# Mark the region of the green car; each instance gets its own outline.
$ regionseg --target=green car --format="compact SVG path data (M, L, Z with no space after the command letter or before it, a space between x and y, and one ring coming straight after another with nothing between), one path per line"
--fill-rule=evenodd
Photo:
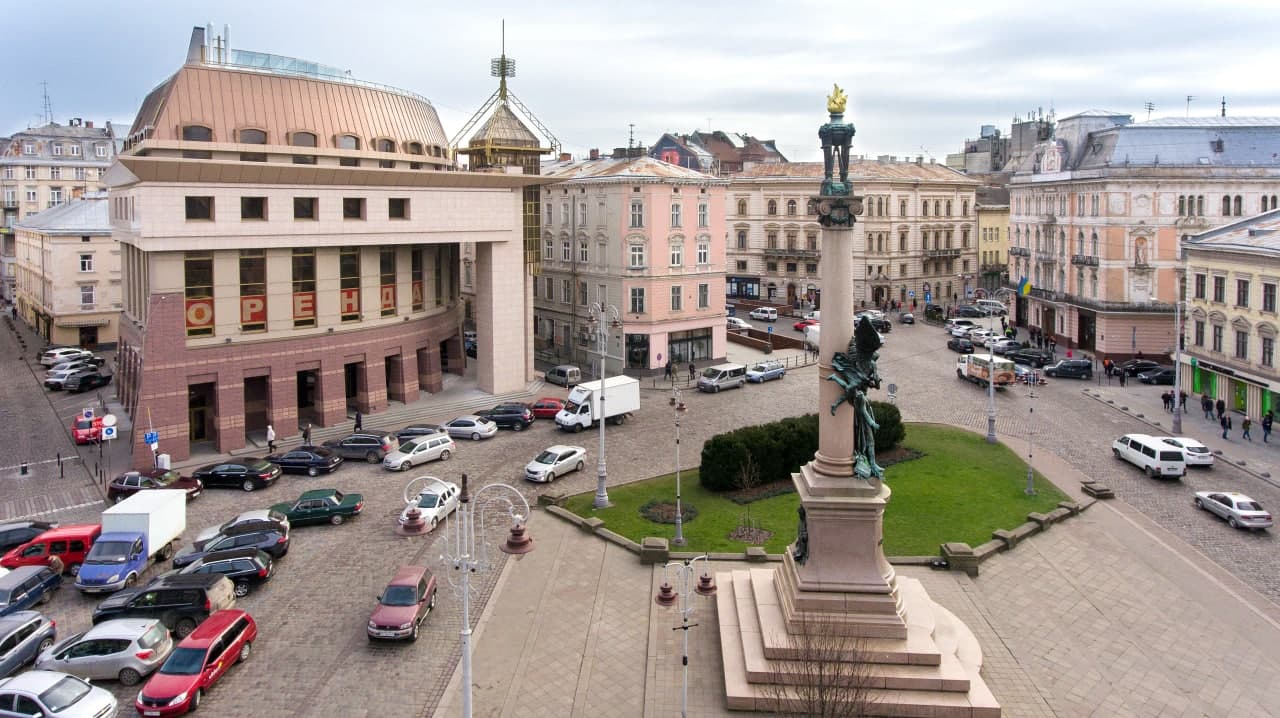
M271 505L270 510L284 514L292 526L327 522L338 526L349 516L357 515L362 511L364 503L362 494L344 494L336 489L317 489L304 492L295 502Z

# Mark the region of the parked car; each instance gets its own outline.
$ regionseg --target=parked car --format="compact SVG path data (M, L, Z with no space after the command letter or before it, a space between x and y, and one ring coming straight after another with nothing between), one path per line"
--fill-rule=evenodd
M459 506L460 490L457 485L451 482L441 482L444 484L432 483L423 487L418 494L416 502L406 505L398 520L401 525L408 524L410 511L416 506L420 514L421 519L427 523L432 530Z
M247 612L237 609L225 609L214 612L197 628L180 642L160 668L150 678L135 698L135 708L138 714L148 718L155 716L169 717L196 711L205 693L212 688L231 667L249 660L258 632L256 623Z
M1175 372L1173 368L1165 367L1142 373L1138 375L1138 380L1145 384L1162 385L1173 385L1175 380Z
M282 471L297 473L304 473L313 477L322 472L333 473L343 462L343 458L336 452L326 447L309 446L296 448L285 452L280 452L268 456L263 460L279 465Z
M1053 355L1048 350L1028 347L1007 352L1005 357L1017 363L1031 365L1034 368L1040 368L1053 361Z
M381 462L386 454L393 450L396 443L391 436L383 434L358 432L339 439L330 440L323 442L322 446L334 452L345 459L363 460L371 464ZM406 427L407 431L416 427Z
M187 636L213 612L235 606L234 588L229 579L220 575L202 574L194 575L166 574L155 578L141 588L125 589L103 600L93 611L92 621L95 625L110 620L122 618L157 618L180 639Z
M978 326L977 323L970 319L958 318L948 318L943 325L944 329L950 332L956 328L961 326L970 327L974 327Z
M444 427L450 436L461 438L469 438L473 440L479 440L483 438L490 438L497 434L498 428L497 424L493 422L476 415L466 415L454 419L446 423Z
M1186 466L1183 452L1154 437L1143 434L1129 434L1114 440L1112 447L1114 456L1142 468L1148 477L1180 477L1185 474Z
M22 566L13 569L0 579L0 618L48 602L61 585L62 576L47 566Z
M396 432L394 446L409 439L429 435L447 433L441 425L424 423L410 425L403 428Z
M819 324L819 320L813 319L803 319L793 324L793 330L802 332L809 326Z
M74 676L59 672L40 670L32 670L0 681L0 714L11 716L45 716L61 718L99 718L116 716L119 703L110 692ZM9 699L9 704L20 710L12 712L2 706L5 698Z
M1117 364L1113 364L1111 368L1111 374L1118 377L1120 373L1124 373L1130 377L1135 377L1143 373L1162 368L1159 363L1151 360L1134 358Z
M1024 344L1016 340L1008 338L1000 338L990 344L992 351L996 354L1006 355L1010 352L1019 350L1024 348Z
M274 571L274 561L271 555L267 552L251 546L209 552L179 570L179 574L217 574L225 576L232 581L236 597L242 597L248 594L250 590L270 579Z
M579 471L584 467L585 448L580 446L553 445L540 453L525 466L525 478L530 481L551 483L558 476L562 476L573 471Z
M285 515L293 526L321 523L341 524L347 518L360 514L364 507L363 495L356 493L343 493L335 489L317 489L303 492L295 502L272 505L271 509Z
M995 332L985 328L978 327L970 329L964 336L968 339L977 347L985 347L986 342L990 339L997 336Z
M727 330L732 331L737 331L748 330L752 328L752 325L745 321L735 316L728 316L726 319Z
M37 659L41 653L53 645L56 637L56 623L36 611L24 610L14 612L0 618L0 678L11 675ZM0 701L0 711L4 704Z
M90 390L110 384L113 375L95 368L85 370L69 376L63 383L63 387L67 392L76 393Z
M429 569L419 566L402 566L377 598L378 602L368 621L367 634L370 640L385 639L402 639L417 640L421 624L434 607L436 595L436 581Z
M0 553L6 552L14 547L24 544L44 532L58 527L59 523L28 520L0 523Z
M1078 378L1087 380L1092 378L1092 361L1083 359L1063 359L1046 367L1044 371L1047 376L1056 377Z
M92 443L100 439L102 426L102 418L97 416L86 419L82 415L78 415L72 419L70 427L73 439L77 445Z
M241 513L221 525L206 528L197 533L193 542L206 541L220 534L230 533L235 528L247 524L266 522L274 523L280 526L287 533L290 528L289 520L283 514L267 509L255 509Z
M913 325L916 324L914 314L909 312L904 312L899 315L899 324L909 324Z
M974 351L974 345L969 339L961 337L954 337L947 341L947 347L953 351L963 354L972 354Z
M545 378L548 383L555 384L571 388L575 386L581 381L581 371L579 367L575 365L559 365L545 372Z
M44 381L44 386L49 389L54 390L60 390L64 388L64 382L71 376L81 371L78 369L67 369L57 370L49 374Z
M526 428L533 423L534 417L530 409L522 403L506 403L478 413L480 417L495 423L500 428L509 428L519 432Z
M192 477L201 480L206 487L225 487L240 488L247 492L267 488L279 478L282 472L280 466L257 457L246 457L230 460L223 463L207 465L196 470Z
M860 321L862 316L867 316L873 327L882 334L890 333L892 330L892 325L890 321L884 317L882 313L875 311L867 310L869 311L859 313L855 315L855 322Z
M101 524L77 524L57 527L40 534L26 543L13 548L0 559L0 567L14 569L20 566L51 566L57 574L67 570L75 576L86 556L102 531Z
M553 419L558 412L563 409L565 404L563 400L556 398L542 397L528 406L536 419L541 418L549 418Z
M1195 493L1194 504L1197 508L1208 511L1225 519L1232 528L1266 529L1273 525L1273 519L1270 513L1263 509L1260 503L1241 493L1229 491L1200 491Z
M961 305L955 309L954 315L957 317L966 318L975 318L988 316L987 312L975 306L969 305Z
M748 382L757 383L762 383L769 380L785 378L786 370L784 362L777 360L765 360L755 363L748 367L746 374L746 378Z
M1185 461L1188 465L1212 466L1214 462L1214 455L1204 444L1195 439L1188 437L1156 437L1165 443L1179 448L1183 450Z
M36 661L36 669L61 671L87 680L117 680L125 686L133 686L155 671L173 650L174 643L167 628L158 619L138 618L123 618L103 622L84 632L76 634L44 649Z
M153 469L129 471L116 476L108 486L108 500L118 503L140 491L155 489L164 489L185 490L188 502L199 496L203 489L203 484L199 479L184 477L177 470Z
M94 356L91 351L73 347L62 347L46 351L41 356L39 361L42 366L49 367L79 358L86 358Z
M275 558L281 558L288 553L291 540L289 530L272 521L258 521L237 525L210 538L195 541L177 552L172 561L174 569L182 569L212 554L246 548L265 552Z
M974 325L957 324L952 326L947 330L951 336L959 338L960 337L967 337L970 332L981 327Z
M434 460L447 461L456 450L456 446L451 436L447 434L433 434L410 439L400 444L398 448L386 455L383 460L383 469L405 471L415 466Z
M772 307L759 307L750 311L748 316L752 319L770 322L775 322L778 317L777 309Z

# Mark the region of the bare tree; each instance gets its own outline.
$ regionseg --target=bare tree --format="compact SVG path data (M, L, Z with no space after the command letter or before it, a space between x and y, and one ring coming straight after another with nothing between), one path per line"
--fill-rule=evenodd
M818 718L861 718L872 715L877 702L874 695L874 685L877 679L870 660L871 654L865 638L841 635L839 626L832 621L802 616L797 632L789 634L793 651L793 658L771 661L782 682L770 682L762 686L768 709L779 715L800 715Z
M740 467L734 482L735 486L743 495L743 504L745 508L740 528L746 531L751 531L754 527L751 522L750 513L752 498L748 494L751 490L760 485L762 481L758 467L752 455L748 452L745 460Z

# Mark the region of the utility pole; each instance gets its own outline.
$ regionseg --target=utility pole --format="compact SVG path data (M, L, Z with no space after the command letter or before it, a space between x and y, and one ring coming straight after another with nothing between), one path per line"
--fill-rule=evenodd
M1151 115L1155 108L1154 102L1149 101L1144 103L1144 108L1147 112L1147 119L1150 121Z
M1191 102L1198 98L1192 95L1186 95L1186 116L1189 117L1189 109Z

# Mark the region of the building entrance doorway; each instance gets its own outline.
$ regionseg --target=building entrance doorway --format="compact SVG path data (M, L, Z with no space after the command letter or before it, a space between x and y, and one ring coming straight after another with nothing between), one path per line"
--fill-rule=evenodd
M1096 339L1096 315L1093 311L1087 310L1078 310L1078 335L1076 339L1078 346L1081 350L1086 350L1091 351L1095 349Z
M356 408L358 392L360 385L360 376L363 369L363 362L352 362L344 365L344 375L345 399L348 409Z
M245 414L245 430L246 438L252 433L264 433L268 424L269 400L268 376L258 376L245 378L243 387Z
M296 376L297 409L299 426L303 426L309 423L315 423L317 418L315 405L319 373L319 369L297 371Z
M1046 307L1042 310L1041 317L1041 328L1046 338L1056 337L1057 333L1056 310L1050 307Z
M189 441L193 444L205 442L212 442L214 438L214 411L216 396L216 383L210 382L200 384L190 385L188 389Z
M90 327L80 327L78 342L80 347L88 349L94 349L98 344L98 327L94 326Z

